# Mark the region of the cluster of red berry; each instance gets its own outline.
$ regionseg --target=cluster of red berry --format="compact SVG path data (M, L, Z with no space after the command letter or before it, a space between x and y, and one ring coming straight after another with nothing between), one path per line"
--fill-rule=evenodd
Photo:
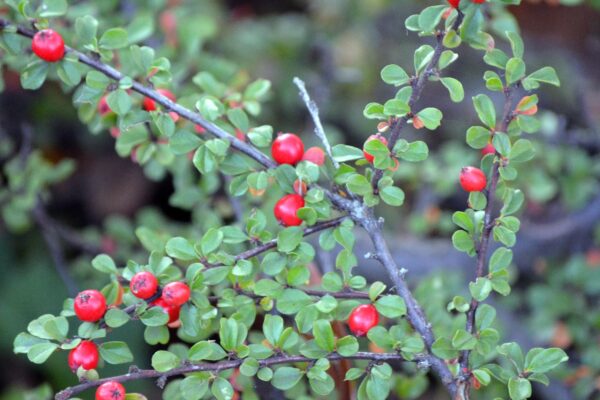
M450 5L454 8L458 8L461 1L462 0L447 0ZM471 2L477 4L481 4L485 2L487 0L471 0Z
M131 293L138 298L149 302L150 306L161 307L165 313L169 315L168 325L172 326L178 322L180 309L191 297L191 291L188 285L179 281L171 282L167 284L160 290L158 279L151 272L143 271L135 274L129 284ZM74 312L79 319L86 322L98 322L105 314L108 308L104 295L99 290L85 290L76 295L74 302ZM75 372L81 367L85 370L95 369L99 361L99 353L97 345L93 341L85 340L70 351L68 358L69 367ZM119 382L109 381L98 387L95 400L123 399L125 395L125 390Z
M304 148L304 144L298 136L292 133L284 133L279 135L273 142L271 148L271 153L274 160L279 164L295 165L301 161L309 161L319 166L323 165L325 161L325 155L323 150L318 147L311 147L305 153ZM285 227L302 225L302 220L297 215L298 210L305 206L304 195L307 190L307 185L299 180L293 184L295 193L283 196L275 205L273 210L275 218Z

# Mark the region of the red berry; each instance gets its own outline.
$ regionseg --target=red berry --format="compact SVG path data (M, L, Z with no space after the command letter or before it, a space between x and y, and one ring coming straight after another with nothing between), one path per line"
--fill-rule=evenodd
M484 156L490 154L495 154L495 148L492 143L488 143L481 151L482 156Z
M142 104L143 108L147 111L153 111L157 109L156 103L153 99L146 97L145 97ZM172 101L175 101L176 99L175 95L170 91L166 89L157 89L157 92L161 94L166 97Z
M76 315L80 320L88 322L95 322L102 318L107 309L106 300L103 294L96 290L86 290L81 292L75 297L74 304L74 310Z
M163 289L162 294L162 298L168 305L177 307L183 305L189 300L191 295L191 291L188 285L182 282L177 281L166 284Z
M130 282L130 288L132 293L137 297L141 299L147 299L153 296L157 292L158 286L158 281L154 274L150 272L144 271L135 274L132 278Z
M293 165L301 161L304 153L304 145L301 139L297 135L289 133L281 134L273 141L271 149L272 155L275 161L279 164L289 164Z
M78 346L71 350L68 356L68 364L72 371L75 373L80 366L86 370L91 370L96 368L98 364L99 356L98 348L94 342L85 340L80 342Z
M460 183L463 189L468 192L475 192L483 190L487 184L487 180L485 175L482 170L470 166L462 168L460 175Z
M377 310L375 306L371 304L365 304L357 307L352 311L348 319L348 322L351 332L357 336L361 336L366 335L369 330L373 327L377 325L379 321L379 315Z
M319 166L323 165L325 161L325 154L323 150L321 148L317 147L310 147L304 154L302 158L303 161L309 161Z
M458 8L460 1L461 0L447 0L450 5L454 8Z
M487 0L472 0L473 3L477 4L481 4L485 2Z
M163 298L160 298L150 304L153 306L161 307L165 313L169 314L169 319L168 324L170 324L178 320L179 318L180 311L180 307L178 306L171 306L167 304Z
M115 381L110 381L104 383L97 388L95 398L97 400L121 400L125 398L126 391L124 387L119 383Z
M297 179L294 183L293 186L294 192L299 195L301 196L305 195L308 189L306 183L302 181Z
M386 138L382 136L378 135L372 135L365 141L365 145L369 142L373 140L378 140L387 146L388 142ZM363 145L363 154L365 158L368 162L373 163L374 159L374 156L369 153L365 150Z
M281 198L274 206L274 217L284 226L299 226L303 221L297 215L298 210L305 206L304 198L297 194L288 194Z
M98 111L101 116L104 115L105 115L112 111L111 110L107 102L106 97L107 96L102 96L99 102L97 107Z
M32 51L41 59L48 62L57 62L63 58L65 51L65 47L63 39L61 35L52 29L45 29L37 32L32 39Z

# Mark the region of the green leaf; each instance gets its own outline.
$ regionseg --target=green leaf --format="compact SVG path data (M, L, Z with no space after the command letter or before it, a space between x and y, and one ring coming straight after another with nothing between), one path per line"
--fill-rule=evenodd
M244 99L251 99L258 100L264 97L269 91L271 86L271 82L267 80L263 79L258 79L247 86L244 92Z
M492 141L493 145L497 152L506 157L510 156L511 148L511 144L510 139L506 133L500 132L495 132Z
M359 378L366 373L365 372L364 370L360 368L351 368L346 372L344 380L347 381L355 380Z
M263 324L263 331L267 340L275 347L282 333L284 328L284 324L283 320L280 316L276 316L268 314L265 317Z
M443 15L447 8L447 5L438 5L425 8L419 15L418 20L418 24L420 28L423 32L429 32L433 31L440 21Z
M185 400L201 400L208 391L209 385L208 378L203 377L195 375L190 375L181 381L179 388L184 399Z
M93 267L97 270L104 273L113 274L117 274L117 268L112 258L105 254L100 254L95 257L91 262Z
M363 111L363 115L368 119L379 119L384 120L388 118L384 113L384 106L381 104L375 102L371 102L366 105ZM343 146L342 144L337 146ZM335 158L335 151L334 156ZM336 146L335 145L334 150Z
M200 242L201 249L202 253L206 256L210 255L213 252L218 249L222 242L224 237L223 231L213 228L211 228L204 234Z
M511 377L508 383L509 395L512 400L519 400L526 399L532 396L532 392L531 383L527 379L523 378L515 377Z
M472 371L472 373L477 380L481 385L486 386L491 382L491 377L489 373L482 369L476 369Z
M558 77L554 68L546 66L534 72L528 76L524 80L524 86L526 90L538 89L540 82L548 84L555 86L560 86L560 81Z
M387 204L393 206L400 206L404 203L405 196L404 192L400 188L393 186L388 186L379 191L379 194L382 200Z
M49 64L41 60L37 60L28 64L22 72L20 77L22 88L29 90L33 90L37 89L42 86L46 78L49 68Z
M44 0L40 10L39 16L43 18L51 18L59 16L64 15L67 11L68 6L66 0Z
M240 367L240 373L245 376L251 377L255 375L258 371L259 367L260 366L258 361L254 358L247 358L242 364Z
M307 305L312 303L312 298L302 291L297 289L285 289L283 293L277 300L276 305L277 309L283 314L287 315L291 315L295 314Z
M503 226L495 226L493 229L493 234L494 240L500 242L508 247L513 247L516 242L516 236L514 232Z
M381 77L384 82L391 85L398 86L404 85L408 82L409 78L408 74L406 73L404 69L399 66L395 64L391 64L384 67L381 71Z
M472 254L474 250L474 243L472 237L466 232L462 230L456 230L452 236L452 240L453 246L458 250L470 254Z
M455 349L460 350L472 350L477 343L477 339L470 333L463 329L458 329L455 333L452 339L452 345Z
M287 390L292 388L298 383L301 378L303 374L299 369L291 367L279 367L275 372L271 381L272 385L276 388L282 390Z
M380 313L386 317L391 318L397 318L405 315L407 310L406 305L404 301L400 296L396 295L386 295L381 297L375 302L375 306Z
M117 328L124 325L129 321L130 317L126 312L121 309L117 308L110 308L106 313L104 317L106 323L109 327L113 328Z
M101 37L99 42L99 46L104 49L113 50L123 48L129 45L128 34L126 30L122 28L111 28L104 33Z
M303 239L303 229L296 226L291 226L293 227L288 227L280 231L277 238L277 244L278 250L285 253L289 253L296 249Z
M408 104L401 100L397 99L389 99L384 105L384 114L388 116L401 116L406 114L410 112L410 108Z
M496 249L492 255L489 262L489 269L491 273L507 268L510 264L512 262L513 254L511 250L503 247L499 247L501 248Z
M472 296L478 301L484 301L488 297L492 290L492 284L489 279L482 277L478 277L475 282L469 282L469 289Z
M169 315L164 311L162 307L152 307L143 312L140 316L140 319L144 325L149 326L159 326L166 325L169 319Z
M106 98L107 103L112 111L119 115L123 115L127 113L131 109L132 103L130 97L125 90L121 89L116 90L111 92Z
M511 58L506 65L506 80L508 85L511 85L520 80L525 76L526 68L525 64L522 59L518 58Z
M487 129L483 127L477 126L472 126L467 131L466 138L467 144L471 147L475 149L481 149L485 147L490 141L491 137L491 132Z
M485 125L491 129L495 129L496 119L496 113L494 105L490 98L484 94L480 94L472 98L474 106L479 118Z
M334 159L339 162L345 162L364 158L363 152L361 149L351 146L343 144L339 144L334 146L332 150L333 156Z
M35 336L31 335L27 333L21 332L17 336L14 340L13 345L13 350L15 354L24 354L28 353L29 349L35 345L39 344L48 343L46 339L39 338Z
M188 352L188 356L189 360L194 361L203 361L201 360L216 361L221 360L227 356L227 354L220 345L214 342L210 341L201 341L193 345Z
M519 163L528 161L532 159L535 155L535 151L530 141L525 139L519 139L512 145L509 157L511 163Z
M313 334L315 342L320 348L329 352L334 351L335 347L335 338L330 322L326 320L318 320L314 323L313 330Z
M427 159L429 152L428 146L425 142L421 141L417 141L408 143L408 147L402 151L400 151L396 154L402 159L411 162L418 162Z
M525 369L527 372L538 373L545 373L557 367L561 363L566 362L569 358L563 350L559 348L550 348L548 349L539 349L538 351L534 351L535 349L530 350L525 359Z
M450 97L453 102L461 102L464 98L464 90L461 82L454 78L448 77L444 77L446 78L441 78L441 81L448 91L450 95Z
M356 338L349 335L341 338L337 341L336 350L340 355L344 357L348 357L354 355L359 349L359 344Z
M230 382L226 379L221 377L217 377L213 382L211 388L211 392L217 400L231 400L234 395L234 390Z
M347 180L347 186L350 191L356 194L361 195L365 195L372 192L372 187L369 180L363 175L358 174L354 174Z
M128 346L125 342L120 341L104 342L99 347L99 351L102 358L106 362L110 364L118 364L129 363L133 361L133 355L130 350Z
M189 261L198 259L198 255L196 253L192 244L186 239L182 237L173 237L166 243L165 250L168 255L174 258L186 261Z
M47 343L40 343L32 345L27 352L27 356L30 361L37 364L41 364L45 362L58 348L58 344L45 342Z
M448 338L440 337L434 342L432 346L432 350L433 354L443 359L449 360L458 357L458 351L453 347L452 343Z
M159 350L154 353L151 360L151 364L154 369L159 372L165 372L175 368L179 366L181 362L180 358L176 355L172 353L167 351Z
M440 126L443 115L439 109L431 107L429 107L422 110L417 113L418 118L422 121L425 127L430 130L434 130Z
M509 39L514 57L522 58L523 56L524 50L524 46L523 41L519 34L517 32L513 31L507 31L506 34L507 38Z
M496 310L491 306L487 304L483 304L478 307L476 312L475 321L476 327L480 330L484 330L492 326L496 316Z
M415 51L414 56L414 62L415 72L419 73L426 67L433 57L434 51L433 47L429 45L422 45Z
M258 147L266 147L271 144L273 135L273 127L269 125L264 125L256 127L249 130L247 135L251 142L253 144Z

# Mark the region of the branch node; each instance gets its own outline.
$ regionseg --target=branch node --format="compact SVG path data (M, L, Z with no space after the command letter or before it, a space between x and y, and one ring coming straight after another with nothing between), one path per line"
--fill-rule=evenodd
M157 379L156 384L161 390L164 389L165 386L167 381L167 377L166 375L162 375Z
M139 367L135 365L131 365L130 367L129 365L128 373L130 374L134 374L139 372L140 371Z

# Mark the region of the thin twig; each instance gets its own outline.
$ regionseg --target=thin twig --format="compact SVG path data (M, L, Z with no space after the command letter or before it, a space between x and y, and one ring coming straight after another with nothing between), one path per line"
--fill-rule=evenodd
M306 106L313 120L315 127L315 133L324 145L326 151L336 170L339 169L339 163L334 159L331 146L323 128L319 115L319 109L317 105L310 97L305 85L304 81L297 77L294 77L293 81L300 91L300 95Z
M32 214L36 222L40 227L44 238L50 251L56 271L67 289L69 296L73 297L79 292L77 285L69 273L66 261L64 257L63 250L61 245L55 228L49 220L40 200L32 210Z
M123 382L142 379L165 379L172 376L176 376L203 371L211 371L215 373L223 371L237 368L243 363L244 359L234 359L210 363L208 362L186 365L164 372L160 372L155 370L139 370L126 374L92 381L88 381L66 389L56 394L55 400L66 400L77 394L89 389L110 381ZM342 356L337 353L332 353L324 357L331 361L337 361L345 359L360 360L372 360L378 362L403 361L408 361L402 355L395 353L382 353L358 352L351 356ZM301 363L309 363L316 360L299 355L277 355L258 361L260 367L269 367L280 364ZM421 359L417 357L411 362L417 362Z

